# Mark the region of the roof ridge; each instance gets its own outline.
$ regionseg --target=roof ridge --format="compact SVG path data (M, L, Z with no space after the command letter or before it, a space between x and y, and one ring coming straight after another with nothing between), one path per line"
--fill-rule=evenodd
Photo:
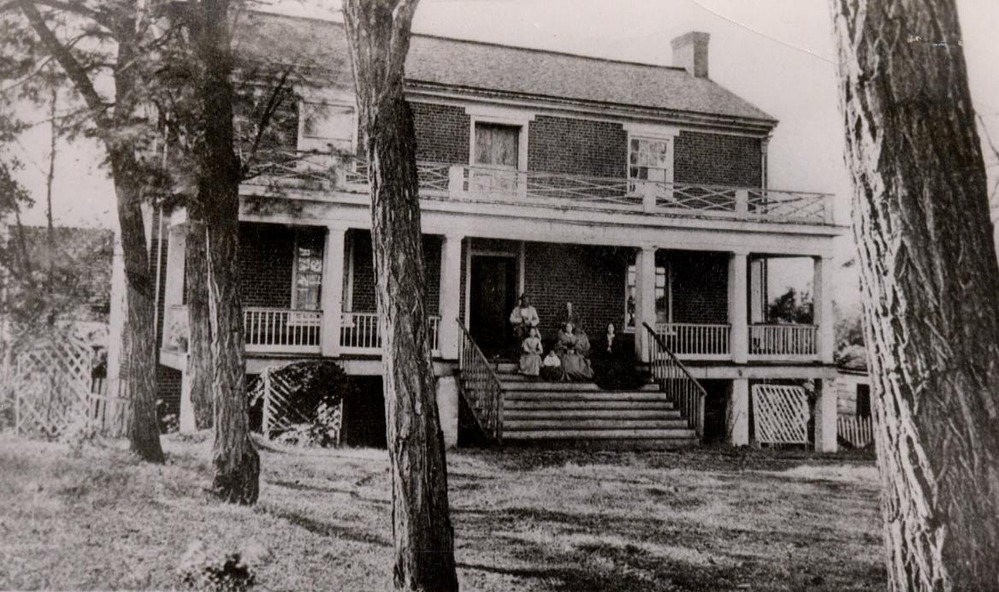
M482 46L494 47L582 59L609 63L678 71L686 71L683 67L665 65L581 54L564 51L514 45L498 42L467 39L414 31L410 36ZM344 23L336 20L305 16L263 11L254 9L247 9L246 14L264 15L268 17L279 17L306 21L321 22L343 27Z

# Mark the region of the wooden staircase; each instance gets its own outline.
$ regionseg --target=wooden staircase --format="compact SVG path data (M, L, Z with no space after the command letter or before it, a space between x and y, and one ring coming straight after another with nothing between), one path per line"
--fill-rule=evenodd
M502 436L505 444L547 444L639 448L673 448L697 445L698 439L695 430L688 427L687 421L655 384L629 391L606 391L592 383L546 382L518 375L516 364L505 363L496 365L496 374L502 386Z

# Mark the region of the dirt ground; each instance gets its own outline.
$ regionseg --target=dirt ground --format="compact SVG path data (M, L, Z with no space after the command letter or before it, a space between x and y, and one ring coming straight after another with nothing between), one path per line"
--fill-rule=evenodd
M882 590L887 585L881 550L876 469L872 460L854 456L819 457L805 452L703 449L668 452L603 452L508 449L455 451L449 454L450 496L462 590L472 591L833 590ZM263 451L261 501L251 509L220 504L208 496L210 443L206 438L164 438L170 461L161 467L142 464L125 451L125 442L100 442L79 447L26 441L0 436L0 589L182 589L181 558L195 541L221 551L254 548L255 590L378 590L387 588L392 559L388 464L385 451L363 449L304 451L269 448Z

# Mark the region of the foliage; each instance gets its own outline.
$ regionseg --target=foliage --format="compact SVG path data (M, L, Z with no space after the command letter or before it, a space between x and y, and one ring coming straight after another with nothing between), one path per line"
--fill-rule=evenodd
M207 547L199 540L192 543L182 557L178 570L184 584L193 590L208 592L242 592L251 588L255 580L255 570L269 555L268 551L261 545L255 541L244 543L239 550L224 551L217 548Z
M306 419L308 421L294 423L291 428L278 435L276 439L285 444L306 447L328 447L338 445L342 419L342 403L348 387L347 375L337 363L326 360L293 363L280 368L270 370L272 385L289 385L290 392L284 392L289 406L287 411L290 416ZM251 405L261 404L264 393L264 381L258 377L248 388Z
M799 292L793 287L788 287L786 292L774 299L768 304L767 317L768 321L801 324L812 324L814 317L812 295L806 291Z

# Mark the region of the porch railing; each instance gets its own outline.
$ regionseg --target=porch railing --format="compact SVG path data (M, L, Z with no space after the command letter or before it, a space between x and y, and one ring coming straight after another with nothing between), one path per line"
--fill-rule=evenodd
M280 308L244 307L244 333L247 352L265 352L318 354L321 350L321 334L322 312L313 310L296 310Z
M826 194L742 187L630 180L625 178L600 177L431 162L417 162L421 198L440 200L602 210L654 215L713 217L772 222L790 222L812 224L829 224L833 222L831 196ZM367 193L367 163L351 158L320 153L274 150L247 165L246 185L279 188L297 187L308 190L337 190L349 193Z
M661 389L680 411L682 418L686 420L689 428L694 429L699 439L703 437L704 429L704 412L706 392L699 382L694 378L667 345L661 336L647 323L643 323L648 337L650 368L654 379Z
M675 355L682 358L701 359L726 359L731 356L730 345L730 325L724 324L667 323L657 323L656 332Z
M489 439L502 443L502 425L503 405L502 386L494 369L460 320L455 319L460 329L462 342L459 352L459 382L460 391L468 404L477 423Z
M378 314L373 312L349 312L342 315L340 338L341 352L349 354L380 354L382 346ZM435 356L439 350L439 332L440 316L432 316L428 318L429 324L431 348Z
M815 325L793 324L757 324L749 326L749 354L756 356L797 357L812 357L817 355L817 333L819 328Z

